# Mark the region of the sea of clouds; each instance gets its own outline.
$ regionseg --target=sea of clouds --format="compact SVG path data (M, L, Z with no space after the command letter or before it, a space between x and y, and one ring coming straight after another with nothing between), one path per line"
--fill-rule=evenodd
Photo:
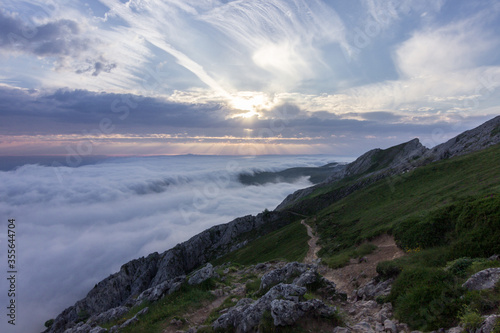
M238 182L238 173L257 171L277 171L296 166L319 166L342 159L326 155L237 157L195 156L174 156L107 159L98 163L73 168L36 165L24 165L9 171L0 171L0 218L4 220L0 229L0 251L4 275L7 270L7 220L13 217L16 221L17 280L16 285L16 327L7 324L6 309L8 299L2 304L0 332L38 332L44 329L43 323L84 296L99 281L118 270L123 263L156 251L162 252L214 225L228 222L237 217L261 212L266 208L273 209L291 192L312 185L305 177L294 183L275 183L258 186L245 186ZM0 293L5 296L9 288L7 278L1 278Z

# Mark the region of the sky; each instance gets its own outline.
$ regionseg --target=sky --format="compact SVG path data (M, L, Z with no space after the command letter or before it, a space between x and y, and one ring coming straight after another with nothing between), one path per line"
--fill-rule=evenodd
M427 148L434 146L499 114L500 94L500 0L352 0L251 0L129 0L57 0L3 0L0 9L0 155L64 155L79 158L91 155L150 155L203 154L249 155L262 154L333 154L357 156L374 147L385 148L418 137Z

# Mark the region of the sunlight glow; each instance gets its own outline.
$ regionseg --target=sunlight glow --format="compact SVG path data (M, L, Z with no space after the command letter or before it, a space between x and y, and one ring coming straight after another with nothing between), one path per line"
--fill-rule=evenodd
M275 104L265 93L259 92L243 91L245 92L239 92L231 98L229 102L232 107L237 110L244 111L246 112L238 113L234 114L231 118L241 117L244 118L249 118L255 116L259 116L259 112L260 110L273 107Z

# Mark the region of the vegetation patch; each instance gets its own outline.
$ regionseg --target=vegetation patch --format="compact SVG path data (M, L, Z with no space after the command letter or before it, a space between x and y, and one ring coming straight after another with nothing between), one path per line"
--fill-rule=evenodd
M438 268L416 267L412 267L403 270L395 282L388 298L393 304L395 308L395 314L398 319L408 324L413 328L417 328L424 331L436 330L442 327L450 327L455 323L455 319L462 305L459 298L461 293L455 277L450 273Z
M246 246L242 248L213 261L214 265L230 262L245 265L250 265L273 260L296 261L302 261L308 252L308 243L309 237L306 229L298 220L280 229L259 238L251 242Z
M168 323L176 316L183 315L189 311L193 311L204 306L206 302L213 301L216 297L209 292L215 287L215 281L210 279L199 285L195 286L191 286L186 283L182 286L180 290L171 294L152 304L143 304L141 307L149 306L149 310L146 314L142 316L138 322L129 326L122 330L122 332L139 333L149 333L162 332ZM133 309L124 319L132 318L140 309Z
M370 254L378 248L375 245L370 243L365 243L354 249L350 250L346 250L340 253L330 256L326 256L322 258L324 263L326 263L329 267L334 269L343 267L349 264L350 259L354 259L362 257Z

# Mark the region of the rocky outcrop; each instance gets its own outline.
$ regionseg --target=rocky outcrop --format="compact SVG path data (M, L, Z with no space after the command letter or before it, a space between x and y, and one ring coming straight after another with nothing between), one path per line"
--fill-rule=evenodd
M105 312L95 316L93 316L89 319L88 323L94 323L98 325L99 325L116 320L120 318L124 315L129 312L130 308L123 306L118 306L120 307L113 308Z
M438 145L424 154L423 160L427 163L462 155L481 150L493 145L500 143L500 116L498 116L471 130L466 131L442 144Z
M373 300L380 296L386 296L390 293L394 279L390 279L380 282L376 279L371 279L368 283L356 290L354 297L359 300Z
M315 299L308 301L300 302L296 302L284 299L276 299L271 302L271 315L275 326L286 326L295 324L300 319L304 317L327 318L333 317L336 313L336 308L325 305L322 301Z
M165 295L170 294L180 289L181 285L185 280L185 276L183 275L172 279L168 280L157 285L151 288L145 290L132 302L128 302L127 305L132 305L139 306L143 301L153 302L157 301Z
M481 325L476 331L476 333L492 333L498 320L500 320L500 315L490 315L488 316L487 316Z
M200 284L209 279L217 275L212 265L209 262L206 266L198 270L192 275L188 281L188 284L193 285L195 285Z
M238 218L226 224L218 225L204 231L188 240L161 254L153 253L148 256L133 260L123 265L119 271L98 283L87 295L84 299L80 300L57 316L50 328L44 332L51 333L63 332L72 327L78 322L84 322L91 316L96 316L111 309L123 306L132 306L143 300L155 301L164 295L175 291L188 273L211 260L227 253L244 245L250 239L285 226L291 220L287 213L275 212Z
M413 161L419 158L427 152L427 148L422 145L418 139L414 139L410 141L384 150L380 149L376 149L369 151L361 156L353 162L347 165L344 171L336 175L333 175L327 182L331 182L339 179L340 178L369 173L373 173L380 171L392 170L396 172L409 168Z
M212 327L216 330L233 330L237 332L248 332L254 330L259 324L265 312L270 312L274 320L274 324L284 326L293 324L299 319L305 316L328 317L335 315L336 309L328 306L318 299L306 301L301 298L307 291L306 286L315 283L321 283L323 278L318 275L316 266L297 263L298 262L288 263L285 267L273 270L263 275L261 279L261 284L260 291L263 292L270 288L262 297L255 301L248 299L243 299L213 322ZM292 278L293 282L289 283Z
M490 289L494 288L496 284L500 281L500 268L490 268L481 271L471 276L462 286L470 290L479 290Z

